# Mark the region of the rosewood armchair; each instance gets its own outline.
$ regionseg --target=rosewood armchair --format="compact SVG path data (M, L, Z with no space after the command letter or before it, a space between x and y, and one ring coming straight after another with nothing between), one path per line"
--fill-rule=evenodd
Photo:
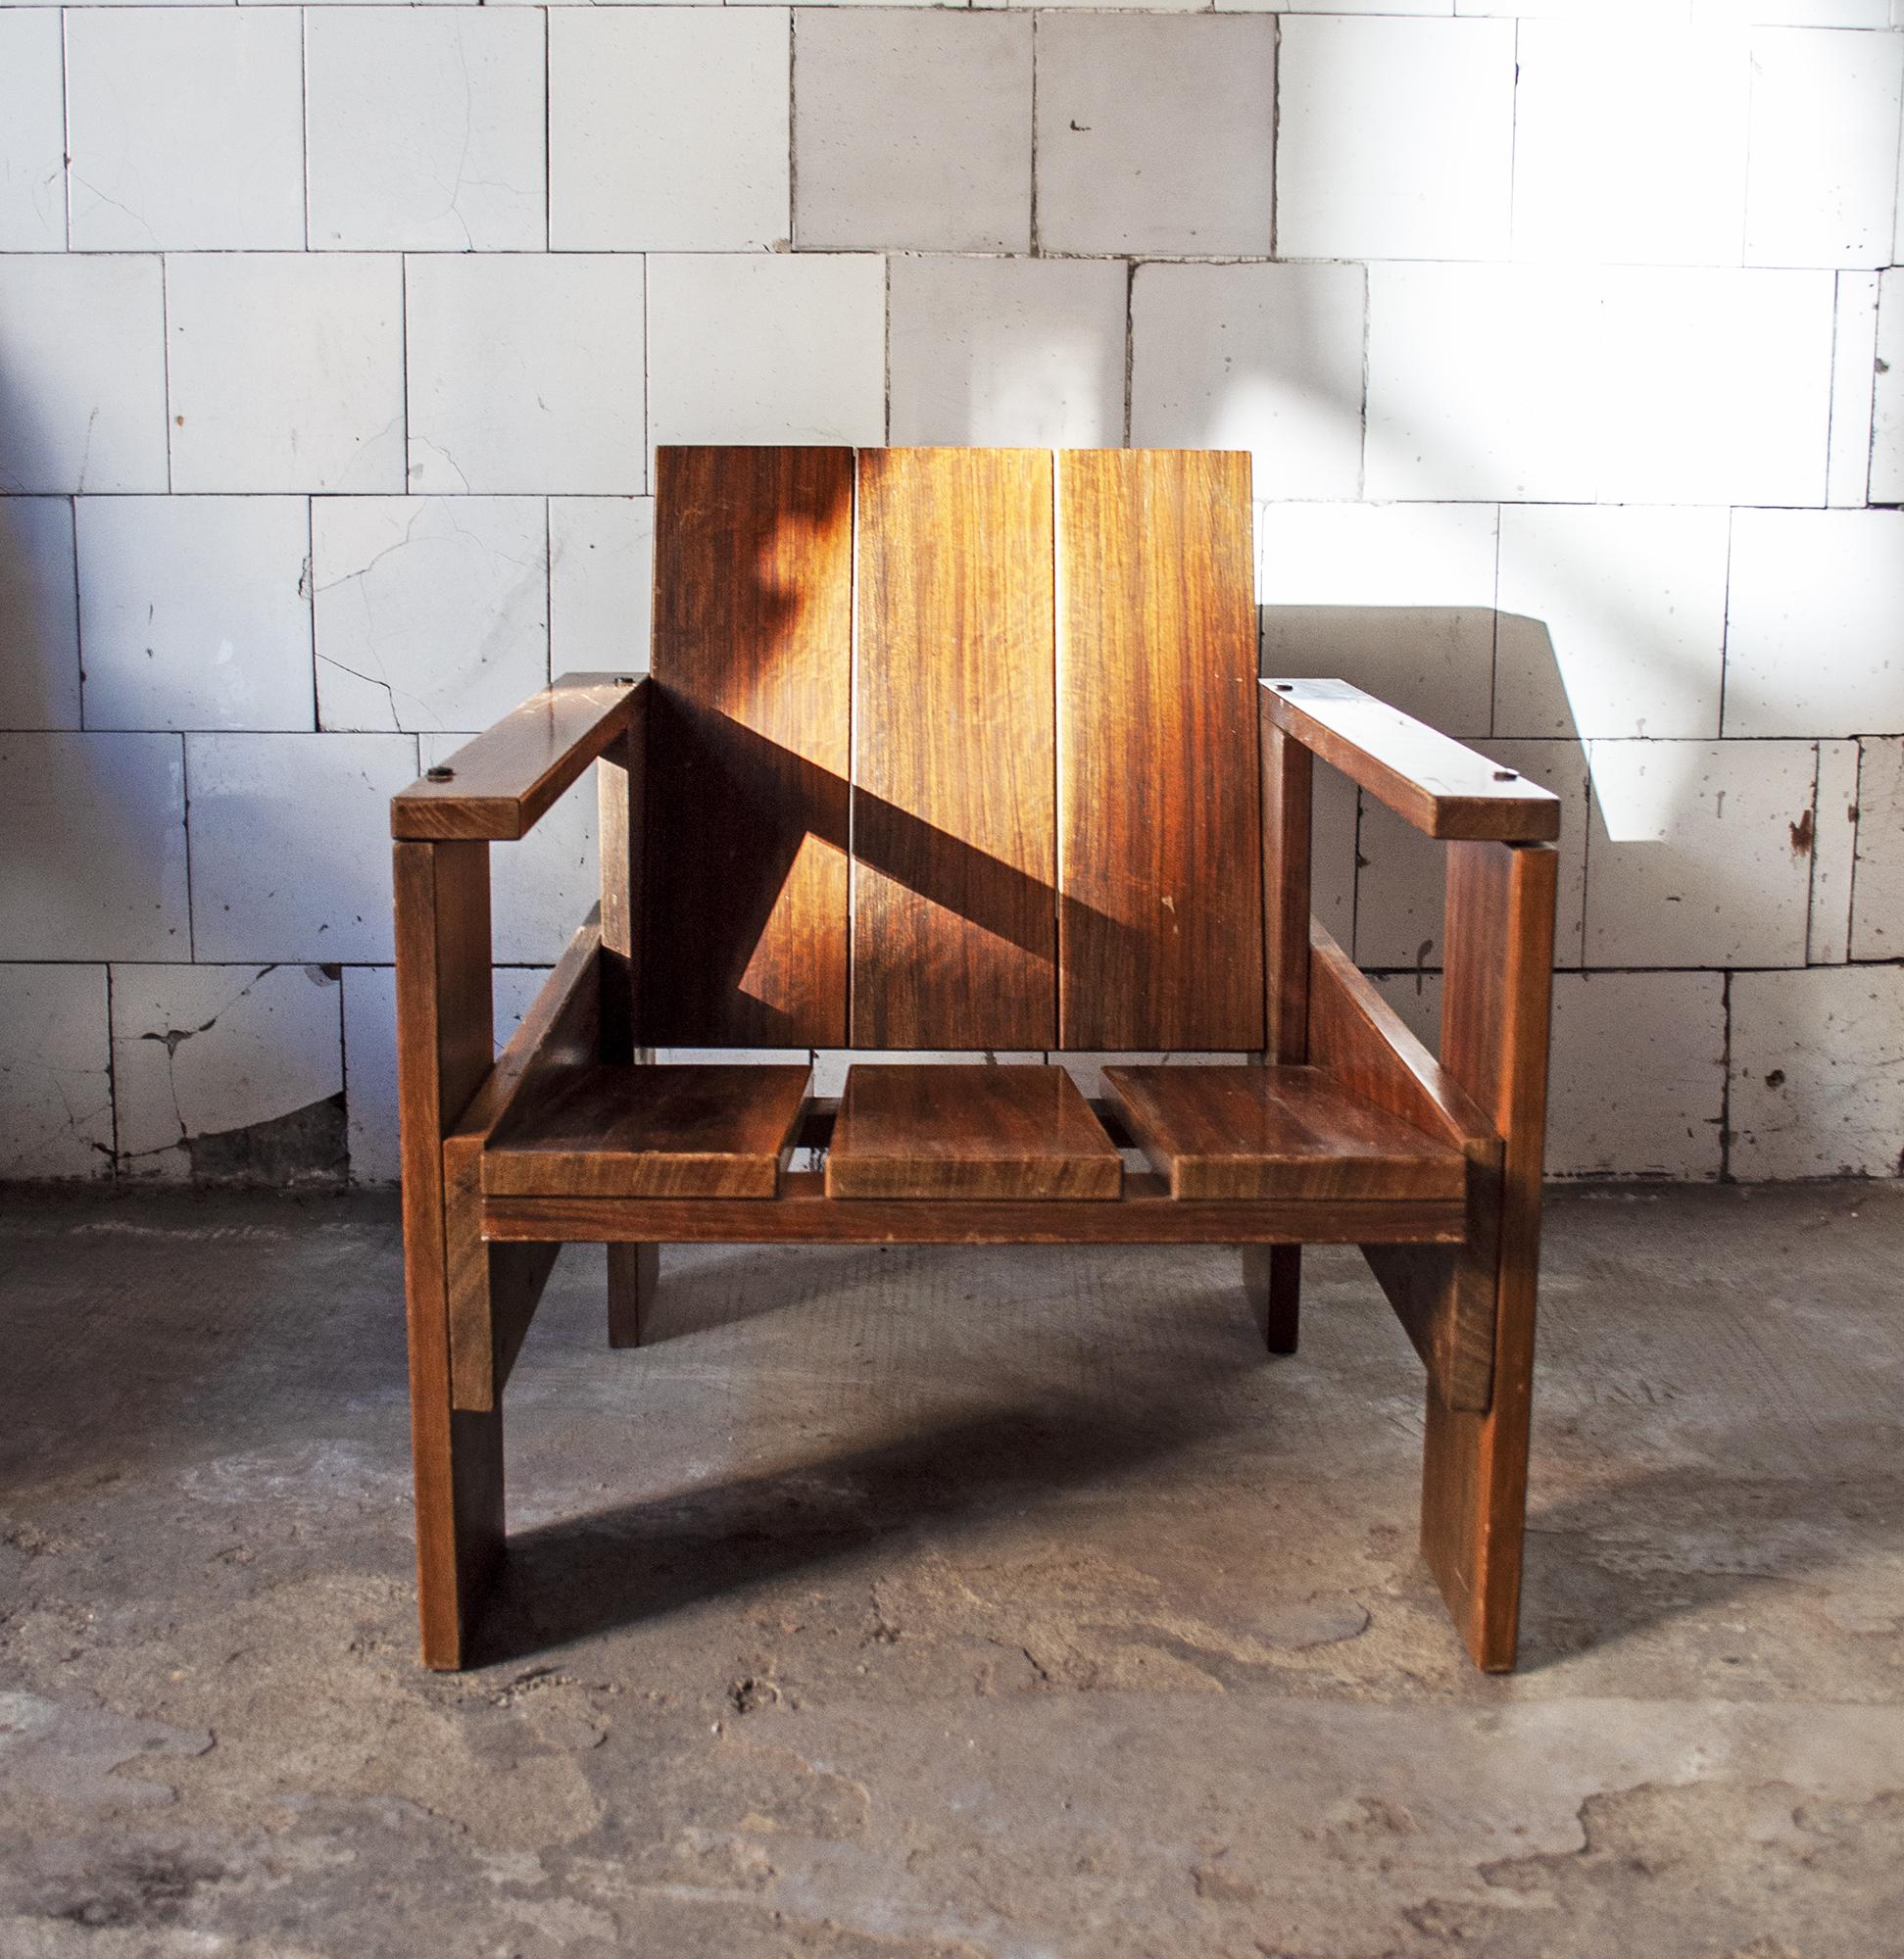
M406 1264L423 1660L461 1667L504 1541L502 1392L561 1243L608 1245L610 1345L640 1341L663 1243L1207 1244L1241 1249L1241 1284L1271 1352L1295 1350L1301 1244L1361 1246L1428 1377L1421 1545L1474 1661L1495 1671L1515 1663L1533 1350L1558 809L1553 796L1337 680L1258 680L1248 457L1230 453L668 448L659 452L653 673L563 677L393 803ZM1309 913L1311 769L1317 756L1448 849L1444 1003L1440 1059L1421 1046ZM600 764L602 900L493 1063L488 850L524 834L592 761ZM806 1066L657 1064L657 1050L1039 1051L1052 1066L854 1065L838 1105L813 1098ZM1088 1103L1057 1060L1083 1052L1131 1054ZM1247 1063L1157 1066L1138 1057L1203 1051ZM821 1169L791 1168L799 1148L824 1151Z

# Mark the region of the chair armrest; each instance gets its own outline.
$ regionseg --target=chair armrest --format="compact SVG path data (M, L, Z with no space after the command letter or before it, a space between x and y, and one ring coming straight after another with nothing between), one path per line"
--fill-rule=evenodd
M1558 797L1343 681L1312 678L1261 681L1268 713L1284 732L1345 774L1419 830L1437 839L1543 843L1559 836Z
M392 835L397 839L518 841L592 762L626 732L649 677L575 672L564 675L458 751L433 774L415 782L392 800Z

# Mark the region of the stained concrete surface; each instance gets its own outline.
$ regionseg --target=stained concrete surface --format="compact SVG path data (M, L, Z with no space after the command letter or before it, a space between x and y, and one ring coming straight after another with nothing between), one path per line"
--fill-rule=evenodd
M1904 1952L1904 1454L1899 1453L1904 1190L1850 1187L1559 1194L1549 1227L1523 1672L1488 1681L1467 1668L1412 1543L1421 1400L1418 1365L1352 1252L1312 1253L1302 1354L1272 1362L1253 1344L1230 1253L670 1249L651 1347L617 1355L604 1346L600 1252L566 1252L510 1392L513 1567L476 1671L433 1678L415 1664L397 1230L384 1200L172 1195L15 1197L0 1237L0 1954L62 1955L853 1955L853 1959L1681 1955L1764 1959Z

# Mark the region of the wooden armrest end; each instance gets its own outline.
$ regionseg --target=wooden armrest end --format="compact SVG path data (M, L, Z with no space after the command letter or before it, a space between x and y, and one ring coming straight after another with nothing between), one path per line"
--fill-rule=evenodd
M520 839L586 768L629 728L649 679L646 675L569 673L525 702L486 731L456 751L441 767L409 787L392 800L392 833L395 838L424 841L455 839L512 841Z
M1437 839L1545 843L1559 836L1558 797L1347 683L1331 679L1264 679L1261 684L1271 716L1282 730L1348 776L1422 832Z

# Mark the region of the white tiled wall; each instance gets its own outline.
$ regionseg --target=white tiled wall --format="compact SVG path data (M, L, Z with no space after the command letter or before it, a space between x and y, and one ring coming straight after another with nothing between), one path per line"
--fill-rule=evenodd
M1215 0L958 5L140 5L0 0L0 1175L217 1174L235 1163L377 1183L396 1174L386 799L554 671L645 663L657 442L1233 445L1253 454L1265 668L1345 675L1557 789L1564 800L1551 1162L1560 1174L1892 1174L1904 1146L1904 23L1893 0ZM1439 852L1325 768L1316 808L1316 908L1414 1021L1433 1027L1442 933ZM594 790L583 782L523 845L494 850L498 1032L513 1026L596 883Z

